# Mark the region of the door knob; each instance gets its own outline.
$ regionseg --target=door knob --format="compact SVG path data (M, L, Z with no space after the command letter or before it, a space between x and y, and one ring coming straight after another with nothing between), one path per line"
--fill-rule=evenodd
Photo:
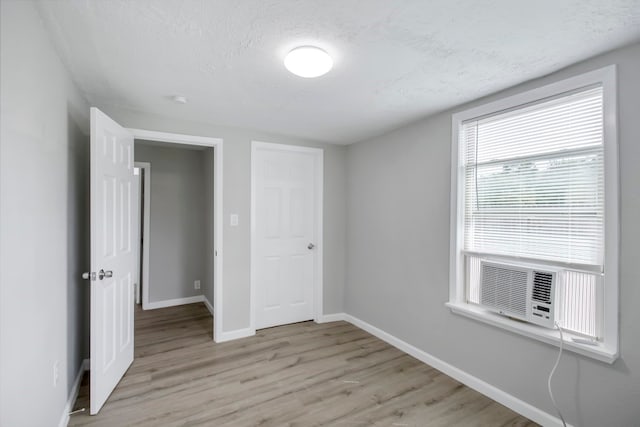
M110 270L105 271L102 268L98 274L99 280L103 280L105 278L110 278L113 276L113 272Z
M315 245L313 243L309 243L307 247L310 250L314 249Z
M83 272L82 275L82 279L89 280L95 280L96 278L96 273L94 272Z

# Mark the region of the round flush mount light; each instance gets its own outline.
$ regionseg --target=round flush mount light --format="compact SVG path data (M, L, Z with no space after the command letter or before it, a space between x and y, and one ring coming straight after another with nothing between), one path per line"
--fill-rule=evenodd
M317 47L311 46L301 46L290 51L285 58L284 63L285 67L292 73L301 77L308 78L320 77L330 71L333 65L333 60L325 51Z

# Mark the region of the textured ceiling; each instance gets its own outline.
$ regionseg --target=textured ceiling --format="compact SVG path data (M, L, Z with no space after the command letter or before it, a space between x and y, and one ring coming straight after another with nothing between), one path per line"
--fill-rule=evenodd
M640 39L640 0L549 0L527 1L505 0L482 1L468 0L396 1L382 0L120 0L42 0L39 8L54 42L82 91L93 105L111 105L178 118L224 126L240 127L336 143L349 143L370 137L418 118L542 75L583 59ZM335 64L331 73L317 79L304 79L288 73L282 63L285 54L293 47L308 44L320 46L333 56ZM190 98L187 105L178 105L168 99L176 93Z

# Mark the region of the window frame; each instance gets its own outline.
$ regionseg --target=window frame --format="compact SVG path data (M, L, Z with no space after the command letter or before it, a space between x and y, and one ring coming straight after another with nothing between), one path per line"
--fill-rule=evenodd
M608 66L461 111L452 115L451 182L450 217L450 260L449 301L445 304L454 313L556 346L560 343L559 334L554 330L531 324L518 322L466 302L464 243L464 167L461 146L462 122L521 108L545 99L558 97L590 86L601 85L603 90L604 191L605 196L604 217L604 279L603 290L602 340L596 345L579 344L570 339L575 335L567 334L564 345L567 350L612 364L619 356L618 340L619 296L619 206L616 65ZM544 265L544 260L534 262Z

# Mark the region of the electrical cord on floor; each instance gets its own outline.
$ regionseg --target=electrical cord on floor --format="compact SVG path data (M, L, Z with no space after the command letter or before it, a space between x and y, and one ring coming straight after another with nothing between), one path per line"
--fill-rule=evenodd
M549 375L548 380L548 392L554 407L556 410L561 420L564 427L568 426L567 425L559 408L553 395L551 385L551 381L554 374L559 364L562 355L563 349L563 336L562 329L557 321L554 325L558 328L560 335L560 342L559 353L554 366Z

